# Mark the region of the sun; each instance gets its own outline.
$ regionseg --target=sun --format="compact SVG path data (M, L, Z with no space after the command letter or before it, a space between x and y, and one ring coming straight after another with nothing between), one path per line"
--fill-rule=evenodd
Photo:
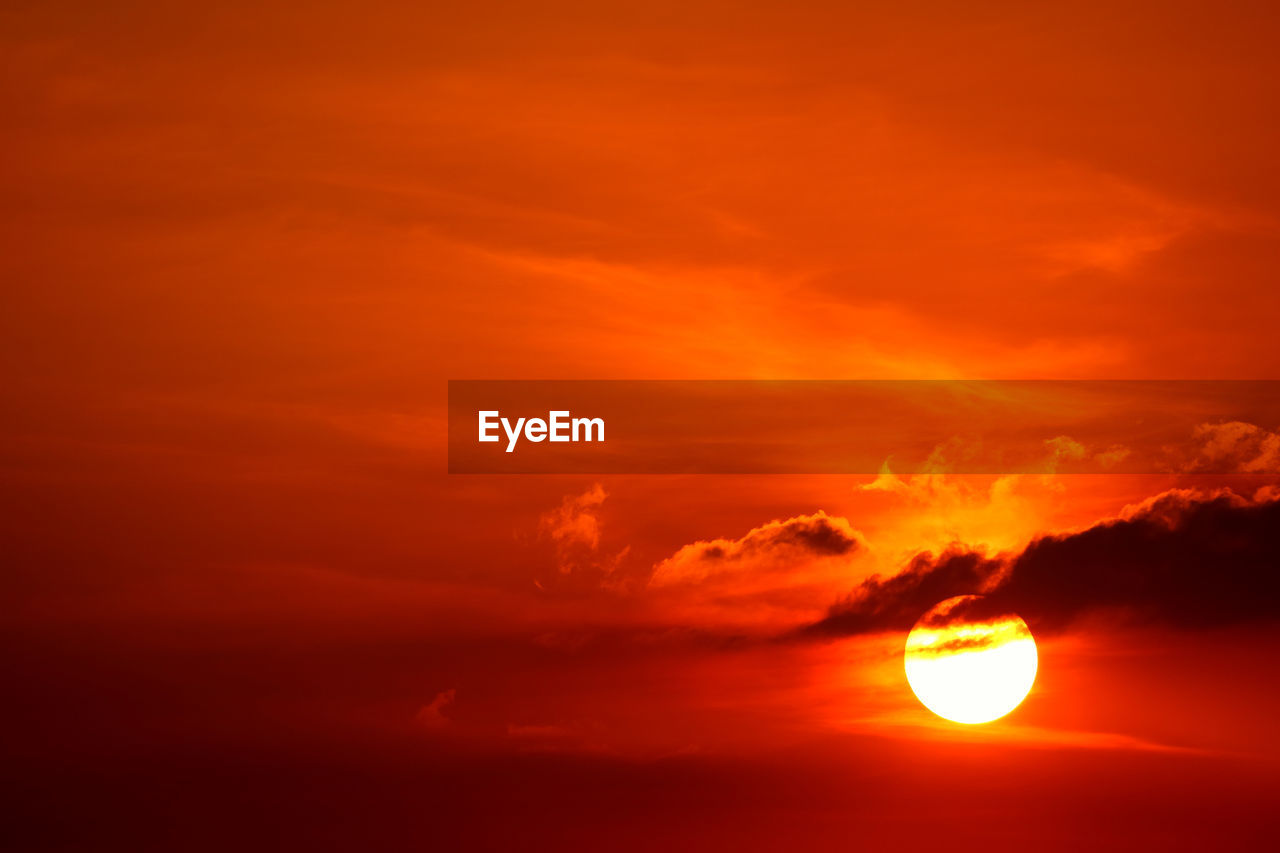
M1024 700L1035 680L1038 663L1037 647L1027 624L1016 614L995 608L982 596L969 595L950 598L934 606L919 619L908 636L905 651L905 674L914 693L929 710L950 721L967 724L986 723L1008 714Z

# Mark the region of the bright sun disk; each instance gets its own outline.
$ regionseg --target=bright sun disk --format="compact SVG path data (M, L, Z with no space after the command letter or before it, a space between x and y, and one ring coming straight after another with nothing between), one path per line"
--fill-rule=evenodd
M1037 646L1026 623L1014 613L982 613L986 600L981 596L969 595L951 598L939 603L922 616L908 635L905 652L906 675L913 692L928 709L945 719L966 724L986 723L1006 715L1021 703L1034 683L1038 663Z

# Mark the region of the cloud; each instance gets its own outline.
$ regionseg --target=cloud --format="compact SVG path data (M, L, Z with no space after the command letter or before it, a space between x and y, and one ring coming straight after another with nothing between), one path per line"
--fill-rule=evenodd
M1280 432L1271 431L1250 423L1231 420L1231 422L1199 424L1194 431L1194 437L1198 445L1196 456L1185 465L1186 470L1192 472L1204 470L1240 473L1280 473Z
M1017 612L1036 631L1060 631L1084 614L1100 611L1123 613L1131 618L1183 628L1205 628L1276 619L1280 597L1280 494L1264 487L1250 500L1225 489L1209 493L1182 489L1169 491L1122 511L1118 516L1080 531L1036 538L1021 553L991 556L958 545L938 556L919 553L898 576L872 577L832 607L824 619L806 629L807 633L838 635L907 630L919 616L945 597L982 592L992 612Z
M789 573L825 559L848 557L866 547L865 539L844 518L830 516L820 510L814 514L773 521L751 530L741 538L700 541L683 547L673 555L657 564L649 583L650 587L666 587L709 582L752 575Z
M909 557L926 550L943 553L955 542L969 543L971 550L1004 551L1020 550L1062 512L1067 485L1055 473L1064 462L1073 464L1073 470L1110 470L1131 451L1119 445L1088 445L1064 434L1041 441L1043 450L1027 467L1031 473L976 477L947 473L981 450L975 443L952 439L936 446L929 456L927 472L904 475L893 473L887 460L874 480L854 487L860 493L875 493L913 506L913 511L895 513L891 529L881 524L873 536L881 573L893 574Z
M539 523L539 531L559 545L567 548L580 546L593 550L599 546L600 522L595 510L608 498L602 484L596 483L581 495L564 497L560 507L541 515Z
M1120 518L1077 533L1035 540L1014 562L994 595L1036 626L1058 630L1084 612L1101 608L1125 610L1143 618L1182 627L1208 627L1275 618L1280 592L1280 502L1273 499L1247 500L1226 489L1209 494L1175 489L1123 512Z
M1050 478L1007 475L988 480L937 473L917 474L904 477L890 473L886 466L873 482L857 485L858 492L877 493L909 505L912 511L895 513L892 529L879 528L875 537L878 555L890 561L880 567L896 568L906 559L924 550L944 551L952 542L980 543L993 550L1008 550L1022 547L1043 528L1049 510L1061 498L1062 484Z
M955 597L948 600L947 606L936 605L920 618L919 624L927 628L937 629L954 626L982 624L994 629L1010 622L1017 615L1011 613L1008 609L984 595L969 595ZM1013 627L1018 627L1015 621Z
M931 714L923 714L917 709L904 710L867 716L852 722L854 726L865 727L880 734L887 733L954 743L958 738L974 743L1024 743L1043 747L1056 746L1101 750L1121 750L1199 755L1213 754L1209 750L1163 743L1117 732L1077 730L1025 725L1008 722L996 727L978 726L966 727L962 730Z
M1110 469L1131 455L1131 449L1119 444L1112 444L1104 448L1090 447L1068 436L1061 435L1044 442L1050 454L1046 473L1055 473L1061 463L1067 462L1076 463L1091 461L1103 469Z
M599 515L599 508L607 498L607 493L600 483L595 483L582 494L566 496L559 507L543 514L539 520L539 535L551 541L555 547L557 569L561 576L577 575L586 576L606 582L629 551L629 546L610 556L599 555L602 525ZM539 588L545 588L544 584L538 583Z
M456 697L456 689L448 689L437 694L431 703L421 708L416 717L419 723L430 729L441 729L452 725L452 720L443 713L444 709L453 704Z
M981 592L998 573L1000 562L973 551L958 549L948 550L936 558L930 553L918 554L900 574L886 578L877 574L861 583L854 591L831 607L828 617L810 628L811 632L827 634L859 634L890 630L907 630L924 613L942 600L958 595Z

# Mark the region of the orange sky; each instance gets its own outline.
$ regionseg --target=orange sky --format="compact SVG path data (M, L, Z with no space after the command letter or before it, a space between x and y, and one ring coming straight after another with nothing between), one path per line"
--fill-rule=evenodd
M310 839L310 848L420 849L427 838L464 848L707 849L989 847L992 836L1049 849L1245 845L1268 829L1266 793L1277 786L1273 620L1241 616L1275 598L1275 583L1244 574L1202 625L1173 597L1047 611L1037 687L1014 715L976 731L942 725L911 697L900 670L901 633L805 634L864 581L957 546L1010 562L1040 536L1086 532L1100 524L1209 503L1224 486L1241 496L1213 525L1272 510L1276 464L1233 475L929 476L450 476L445 473L446 379L1276 379L1280 212L1277 15L1258 3L886 4L639 3L206 5L142 3L9 3L2 13L4 129L0 342L4 365L2 552L7 555L11 765L23 789L17 848L278 849L277 838ZM1187 453L1275 453L1277 422L1187 437ZM777 542L814 523L854 544L835 554ZM1173 555L1196 511L1170 522ZM737 556L710 568L707 546ZM1235 576L1205 564L1205 584Z

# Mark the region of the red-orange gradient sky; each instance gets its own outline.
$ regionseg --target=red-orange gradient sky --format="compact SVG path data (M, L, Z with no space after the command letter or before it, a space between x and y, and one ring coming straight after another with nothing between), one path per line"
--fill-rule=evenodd
M1280 16L1265 3L310 3L44 2L9 2L0 14L3 55L3 504L6 850L834 849L1242 849L1273 837L1280 741L1275 731L1280 424L1209 423L1186 437L1184 474L995 477L925 476L452 476L444 473L447 378L1280 379L1280 169ZM1040 642L1040 678L1022 707L989 727L964 728L936 719L911 696L900 666L905 627L936 601L984 584L1016 605ZM1109 452L1045 434L1046 460ZM1198 457L1231 475L1196 474Z

